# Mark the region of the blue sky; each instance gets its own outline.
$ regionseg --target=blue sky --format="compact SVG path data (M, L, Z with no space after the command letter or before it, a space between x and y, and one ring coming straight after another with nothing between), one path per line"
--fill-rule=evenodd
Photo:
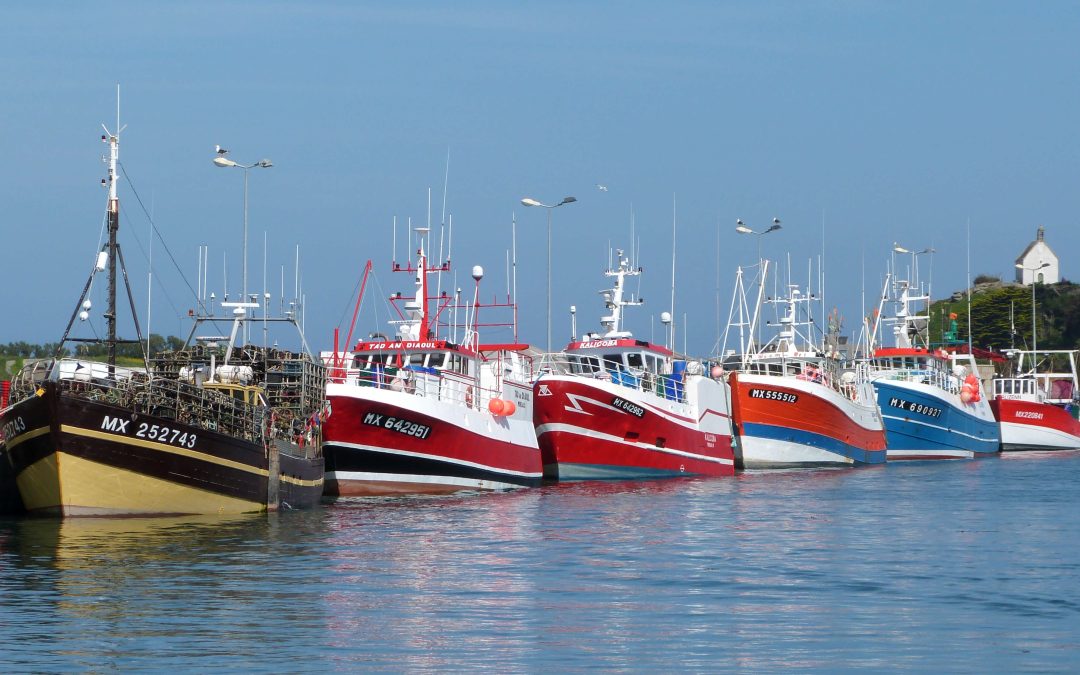
M757 242L734 231L736 217L759 229L779 215L784 229L762 239L763 252L772 259L790 254L797 270L824 249L828 304L839 306L848 332L857 330L861 289L877 294L891 243L934 248L934 295L941 297L965 286L967 222L971 228L971 272L1012 276L1012 262L1042 224L1068 278L1074 278L1078 244L1080 4L1062 2L834 2L315 2L65 3L8 7L0 67L3 120L5 277L0 342L58 340L94 258L104 207L101 122L113 125L117 82L122 94L122 163L188 281L184 281L155 241L152 331L186 334L199 245L210 246L209 286L221 297L223 254L229 262L229 285L239 289L242 173L211 166L214 143L226 146L238 162L272 158L275 167L250 174L249 287L262 289L262 232L268 232L270 277L277 281L285 264L290 296L294 250L299 244L309 343L328 349L334 326L347 319L363 262L372 258L378 277L357 330L371 332L387 314L378 295L409 288L407 276L389 274L392 218L426 221L428 187L433 193L433 221L440 218L447 150L450 154L447 208L454 221L453 259L463 287L473 264L485 265L487 293L503 292L512 214L518 220L518 279L522 340L545 342L545 213L518 205L525 195L549 202L573 194L579 201L554 212L554 343L570 336L566 307L577 304L579 330L598 328L607 246L628 247L631 208L641 240L645 307L629 310L628 327L647 338L670 303L673 200L677 232L676 311L679 346L704 355L717 340L717 292L725 321L736 265L754 262ZM140 309L145 314L149 225L127 183L121 185L124 216L121 234Z

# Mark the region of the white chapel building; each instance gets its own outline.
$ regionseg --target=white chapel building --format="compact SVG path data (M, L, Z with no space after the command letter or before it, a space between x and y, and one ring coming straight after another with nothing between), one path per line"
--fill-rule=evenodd
M1052 284L1060 281L1060 271L1058 257L1044 241L1044 226L1038 226L1036 239L1028 245L1016 260L1016 281L1026 286L1035 283L1041 283Z

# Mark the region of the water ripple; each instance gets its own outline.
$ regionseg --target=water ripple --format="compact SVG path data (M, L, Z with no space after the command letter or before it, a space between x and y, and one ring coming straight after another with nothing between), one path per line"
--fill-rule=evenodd
M553 485L533 490L445 497L339 500L317 510L245 518L0 520L0 665L5 671L132 670L343 670L531 672L550 669L633 671L796 670L949 671L1076 671L1080 665L1080 516L1074 508L1080 461L1045 455L940 464L915 463L848 471L757 472L726 479Z

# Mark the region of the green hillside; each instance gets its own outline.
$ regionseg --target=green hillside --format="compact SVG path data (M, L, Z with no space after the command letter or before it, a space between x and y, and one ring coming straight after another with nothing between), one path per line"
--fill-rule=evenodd
M993 278L979 277L974 285L971 300L972 341L975 346L990 349L1001 350L1011 347L1030 349L1032 334L1032 287L1003 283ZM1080 285L1064 281L1056 284L1039 284L1035 286L1037 345L1041 349L1080 349ZM932 342L944 342L949 325L949 313L957 314L957 337L966 343L968 332L967 298L964 292L958 292L948 299L936 301L931 305L930 338ZM1010 325L1010 308L1015 326L1015 336Z

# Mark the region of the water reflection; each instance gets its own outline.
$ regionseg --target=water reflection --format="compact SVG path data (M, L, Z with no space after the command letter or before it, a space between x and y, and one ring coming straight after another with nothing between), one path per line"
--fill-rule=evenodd
M900 465L849 471L820 470L745 474L734 478L553 485L534 490L438 497L338 500L319 510L235 519L0 520L0 601L8 628L0 634L0 664L7 670L267 669L277 663L284 670L537 670L584 667L656 671L736 669L897 670L1073 669L1080 660L1076 626L1080 612L1080 516L1074 507L1080 463L1055 457Z

